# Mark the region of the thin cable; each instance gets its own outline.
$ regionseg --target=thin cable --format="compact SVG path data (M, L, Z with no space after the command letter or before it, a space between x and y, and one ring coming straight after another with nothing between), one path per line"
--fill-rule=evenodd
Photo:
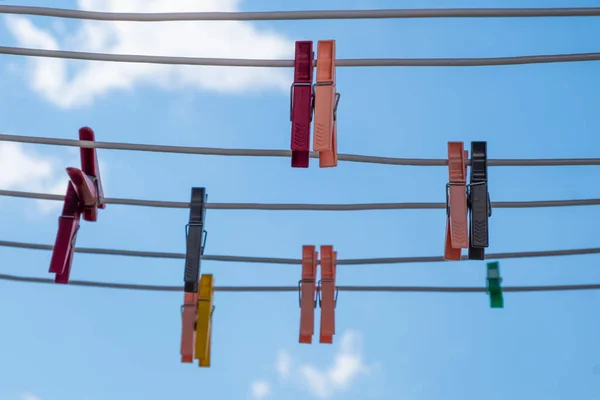
M431 292L456 293L486 293L486 287L447 287L395 286L337 286L338 291L357 292ZM169 292L182 292L183 286L174 286L127 284L102 282L88 281L80 281L70 280L68 285L117 289ZM503 292L524 292L557 291L591 290L600 289L600 284L583 284L579 285L532 286L522 286L502 287ZM218 292L298 292L298 286L217 286L213 289ZM46 278L29 277L0 274L0 280L16 281L20 282L35 283L53 284L55 280Z
M294 60L243 59L158 56L98 53L70 51L23 48L0 46L0 54L95 61L182 65L211 66L249 67L269 67L276 68L293 67ZM545 55L485 58L450 58L420 59L384 58L362 59L336 59L336 67L396 67L402 66L441 67L490 66L569 62L596 61L600 59L600 52L589 53Z
M307 20L330 19L379 19L402 18L470 18L493 17L564 17L587 16L600 16L600 8L486 8L454 9L388 9L366 10L327 10L293 11L245 12L183 12L161 13L125 13L103 12L39 7L0 5L0 13L42 16L90 20L115 21L153 22L176 21L247 21L270 20Z
M600 248L580 249L518 252L498 253L489 253L485 255L486 259L528 258L596 254L600 253ZM109 255L165 259L185 259L185 253L154 252L131 250L106 249L77 247L73 250L78 253ZM387 264L439 262L445 261L442 256L423 256L421 257L387 257L337 260L337 265L364 265ZM257 257L243 256L212 255L202 255L201 259L206 261L235 262L289 265L300 265L302 260L291 258ZM0 246L28 249L52 251L52 245L7 241L0 240ZM467 256L462 256L461 260L468 260Z
M113 142L85 141L70 139L24 136L16 135L0 134L0 141L88 148L135 151L223 156L266 157L282 157L287 158L291 157L291 150L241 149L212 148L181 146L159 145ZM342 161L388 165L421 166L448 166L448 159L429 159L384 157L348 154L338 154L338 159ZM488 159L488 166L525 166L529 167L538 166L585 166L600 165L600 158L557 159ZM310 157L319 158L318 152L311 152ZM466 160L466 165L470 165L470 160Z
M207 202L206 209L229 210L258 210L281 211L352 211L418 209L445 209L447 204L440 202L420 202L386 203L328 204L309 204L299 203L295 204L259 203L215 203ZM600 199L579 199L573 200L525 201L508 201L492 202L492 208L538 208L600 205ZM146 200L139 199L103 198L103 203L108 204L179 209L186 209L190 207L190 202ZM64 201L64 195L6 190L0 189L0 196L45 200Z

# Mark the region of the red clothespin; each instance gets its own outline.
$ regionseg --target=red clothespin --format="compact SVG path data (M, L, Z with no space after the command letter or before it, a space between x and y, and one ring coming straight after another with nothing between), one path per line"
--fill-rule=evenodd
M447 220L444 259L449 260L461 260L461 248L468 248L467 209L466 172L466 164L465 162L468 158L468 151L464 150L464 146L463 142L448 142L448 154L449 182L446 186L446 200Z
M314 120L314 129L313 150L319 152L319 165L321 168L330 167L336 167L338 162L337 149L337 110L340 94L336 92L336 66L335 62L336 52L335 40L318 40L317 59L316 80L314 92Z
M82 169L70 168L66 169L69 176L69 181L64 203L62 214L59 218L59 225L50 265L49 272L56 274L54 283L68 283L74 249L81 213L84 220L93 222L97 220L99 208L104 209L106 204L102 203L103 193L95 148L82 148L80 152ZM84 127L79 130L79 140L94 141L94 134L91 128Z
M337 252L333 251L333 246L329 245L325 245L320 247L321 257L321 279L319 283L320 303L321 310L320 333L320 343L332 343L335 332L335 310L337 298L336 281L336 266Z
M312 337L314 333L314 316L316 305L316 278L318 253L313 245L304 245L302 249L302 278L299 282L300 310L301 308L299 343L312 343Z
M314 54L312 41L296 41L295 48L294 81L291 87L290 96L290 117L292 124L291 132L292 168L308 168L310 156L310 129L312 118L312 90Z

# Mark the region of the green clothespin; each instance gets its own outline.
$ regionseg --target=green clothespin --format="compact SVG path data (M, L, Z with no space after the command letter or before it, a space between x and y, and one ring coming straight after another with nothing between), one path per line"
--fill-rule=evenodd
M490 302L491 308L503 308L503 298L501 284L502 278L500 277L499 266L499 262L491 262L487 264L487 292L490 296Z

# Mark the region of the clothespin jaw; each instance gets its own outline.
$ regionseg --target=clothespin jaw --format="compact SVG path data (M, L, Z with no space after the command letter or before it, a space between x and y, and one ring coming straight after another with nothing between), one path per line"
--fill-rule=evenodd
M204 229L206 212L206 202L207 198L206 189L202 187L200 188L192 188L190 210L189 222L186 226L186 257L184 275L184 292L189 293L198 293L198 287L200 276L201 257L203 253L205 245L206 233Z
M314 54L312 41L296 41L295 47L294 80L290 92L290 118L292 123L291 132L291 143L292 157L291 166L294 168L308 168L310 157L310 127L312 119L312 93L313 71Z
M81 164L81 170L76 168L66 168L69 180L62 213L59 219L59 225L50 265L49 272L56 274L55 283L67 284L69 280L74 249L81 216L85 220L93 222L97 220L98 209L104 209L103 192L96 152L94 148L80 148ZM95 141L93 132L89 127L84 127L79 130L79 140Z
M335 332L335 309L337 301L336 274L336 270L337 252L333 251L333 246L329 245L325 245L320 247L321 257L321 279L319 283L319 302L321 309L320 343L332 343Z
M314 317L316 305L316 280L318 253L313 245L304 245L302 249L302 278L299 282L300 323L299 342L308 344L312 343L312 337L314 333Z
M212 326L212 317L214 309L213 299L214 287L214 280L212 274L202 274L199 284L195 343L195 354L194 358L199 360L199 367L210 367Z
M317 58L316 81L314 88L314 131L313 150L319 152L319 167L337 167L337 110L340 94L336 92L336 86L335 61L336 53L335 40L318 40Z
M489 218L492 212L488 189L487 158L487 142L471 142L471 161L469 191L469 206L470 228L468 259L484 260L485 256L485 250L489 245Z
M503 308L503 297L501 284L502 280L500 276L499 267L499 262L491 262L487 264L487 291L490 296L490 304L491 308Z
M464 150L464 146L463 142L448 142L448 155L449 181L446 187L446 210L447 214L446 233L444 259L449 260L461 260L461 248L468 248L467 209L466 168L465 160L468 158L468 152Z

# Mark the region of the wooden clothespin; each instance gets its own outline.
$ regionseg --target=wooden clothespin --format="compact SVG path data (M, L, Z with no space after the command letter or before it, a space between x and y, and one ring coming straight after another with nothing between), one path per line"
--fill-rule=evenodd
M197 314L198 298L201 257L204 250L206 237L204 228L206 209L206 202L207 196L205 188L192 188L190 210L189 222L186 226L186 256L184 276L184 303L182 309L181 361L184 363L192 363L194 358L195 328Z
M485 250L489 245L489 218L492 212L488 189L487 158L487 142L471 142L471 160L469 190L469 213L470 221L469 244L468 259L484 260L485 256Z
M95 148L86 148L80 147L81 169L71 168L66 169L69 179L68 186L64 202L62 214L59 218L59 225L50 263L49 272L55 274L55 283L68 284L69 280L74 249L81 216L83 213L83 219L92 222L97 221L98 209L104 209L103 192L96 152ZM94 133L91 128L84 127L79 130L79 140L94 141Z
M292 157L291 166L294 168L308 168L310 157L310 129L312 118L312 96L313 68L314 54L312 41L296 41L295 48L294 77L294 81L291 87L290 112L290 118L292 123L291 134L291 143Z
M335 332L335 309L337 300L336 277L336 268L337 252L333 251L333 246L329 245L325 245L320 247L321 258L320 262L321 266L321 279L319 283L319 302L321 309L320 338L320 343L332 343Z
M195 359L199 359L199 367L210 367L212 332L212 318L214 310L213 298L214 288L213 274L202 274L199 286L195 342Z
M336 88L335 59L336 55L335 46L335 40L318 40L317 59L316 82L314 86L314 131L313 150L319 152L319 165L321 168L337 166L337 110L340 94L336 92Z
M302 277L299 283L300 322L299 343L312 343L312 337L314 333L314 317L316 305L316 280L318 253L313 245L304 245L302 249Z
M461 248L468 248L467 209L466 170L466 165L465 160L468 159L468 152L464 150L464 146L463 142L448 142L448 154L449 182L446 186L446 205L447 217L444 259L449 260L461 260Z

